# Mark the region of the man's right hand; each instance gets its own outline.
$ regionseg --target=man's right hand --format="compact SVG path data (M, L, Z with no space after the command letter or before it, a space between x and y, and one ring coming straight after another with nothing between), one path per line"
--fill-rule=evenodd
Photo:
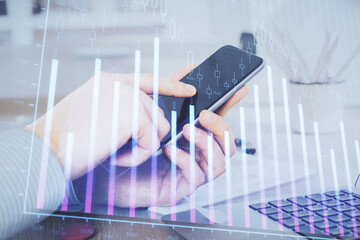
M120 148L132 138L134 120L134 84L133 75L118 74L114 74L102 72L100 78L98 104L96 126L92 129L92 122L94 77L60 101L52 110L52 125L49 145L57 157L61 166L64 170L67 145L67 134L71 131L74 135L74 139L70 179L75 179L83 175L89 171L88 165L91 158L93 159L93 169L115 152L112 146L112 137L116 134L116 149ZM132 157L131 150L122 154L117 157L117 165L122 166L135 166L139 165L148 159L158 148L160 144L160 140L167 134L170 128L168 121L165 119L163 111L157 106L158 116L158 129L154 130L153 117L153 102L151 98L153 78L152 74L140 74L139 106L138 116L137 141L137 154L136 159ZM165 95L170 95L180 97L190 97L196 93L195 87L179 82L193 67L186 67L169 78L159 78L159 93ZM119 96L118 103L118 110L117 133L114 132L112 123L113 119L114 94L115 82L120 82ZM46 118L50 115L47 113L40 118L36 122L35 134L44 139ZM159 137L153 145L152 132L157 131ZM91 143L91 132L95 130L95 147ZM89 156L89 148L93 148L94 156ZM26 127L27 130L32 131L34 123Z

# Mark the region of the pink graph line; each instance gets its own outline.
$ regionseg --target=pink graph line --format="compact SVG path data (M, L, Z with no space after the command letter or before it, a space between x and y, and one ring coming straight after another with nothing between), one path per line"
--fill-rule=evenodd
M116 81L114 84L113 110L112 129L111 151L112 154L110 158L110 165L108 195L108 215L113 215L114 208L115 190L115 183L116 161L116 156L118 137L117 135L118 131L119 108L120 98L120 82Z
M153 107L152 111L153 121L154 127L152 133L152 139L153 149L155 148L158 140L158 131L157 133L158 125L158 105L159 71L159 38L154 36L154 54L153 77ZM153 210L150 214L150 219L156 219L156 215L157 195L158 197L157 188L157 155L153 155L151 159L151 189L152 193L151 200L151 207Z
M140 65L141 51L136 49L135 53L135 57L134 92L134 96L133 100L134 104L133 115L133 123L132 136L133 140L132 153L132 161L136 161L138 157L138 153L136 144L137 144L139 120L139 99L140 89L139 91L140 85ZM129 214L130 217L135 217L136 199L136 191L137 171L137 167L131 167L130 176L130 191Z
M243 177L244 194L244 198L245 226L249 228L250 226L250 218L249 207L248 184L247 160L247 157L245 149L246 149L246 143L245 122L245 111L244 107L240 107L239 109L240 117L240 123L241 139L243 143L242 146L242 152L241 156L242 156Z
M44 198L46 185L46 181L48 162L50 138L51 134L52 123L53 113L52 109L54 105L57 76L58 64L58 60L54 59L52 60L51 71L50 82L48 99L47 106L47 112L45 126L44 141L42 149L42 158L41 162L38 188L37 201L37 209L43 209L44 203Z
M190 208L191 206L190 215L190 222L195 223L196 221L196 205L195 186L195 128L194 124L195 116L195 112L194 105L189 105L189 112L190 132L190 192L192 193L190 197Z
M228 226L232 226L233 225L232 206L232 197L231 190L232 192L231 181L231 174L230 155L230 151L229 136L229 132L227 131L224 132L225 144L225 154L226 180L226 187L227 207L227 224Z
M172 221L176 221L176 207L177 193L176 189L177 185L176 172L176 164L177 158L176 160L177 144L176 136L177 134L177 130L176 132L177 126L176 122L177 118L177 114L176 111L171 111L171 162L171 219Z
M91 118L90 141L90 145L88 163L87 185L86 186L85 209L85 213L91 213L92 200L93 182L93 178L94 172L93 172L95 157L96 137L97 115L98 111L99 93L100 77L101 63L101 59L97 58L95 60L94 82L93 87L93 96L92 107Z
M214 187L213 180L214 182L213 165L213 136L211 135L209 135L207 139L208 153L207 158L208 156L208 169L209 189L209 224L214 224L214 222L213 220L215 216L214 215Z
M254 85L254 95L256 123L257 146L258 155L259 167L259 172L260 192L260 197L262 205L263 205L262 208L265 208L265 204L266 200L265 193L264 173L263 156L262 139L261 132L261 126L260 119L261 119L260 115L259 98L259 92L258 85ZM262 214L262 229L267 229L267 216Z
M61 211L67 211L68 207L68 201L71 175L72 155L74 138L74 134L70 132L67 135L67 146L66 150L65 167L65 180L64 195L61 207Z
M270 115L271 127L272 145L273 149L274 167L275 172L276 192L276 198L278 201L278 205L282 206L281 205L281 192L279 174L280 176L279 169L279 164L278 143L277 139L276 120L275 111L274 96L273 85L272 74L272 70L271 66L267 66L268 85L269 99ZM283 227L282 221L279 221L279 229L281 232L284 228ZM278 214L279 219L282 219L282 213L280 210Z

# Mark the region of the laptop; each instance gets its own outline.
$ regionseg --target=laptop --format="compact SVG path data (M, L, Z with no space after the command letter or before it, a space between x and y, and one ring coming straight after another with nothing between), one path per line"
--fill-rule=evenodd
M243 204L233 204L233 227L228 227L227 224L221 224L209 225L209 220L198 212L196 212L196 223L189 223L190 215L190 211L177 213L177 217L176 222L171 221L171 215L164 215L162 219L165 223L177 226L174 229L187 239L193 239L195 234L197 239L221 238L228 239L239 239L247 235L250 240L249 234L258 239L268 239L272 236L276 239L281 237L283 239L299 239L300 235L307 239L311 238L316 239L329 239L334 238L355 239L360 238L360 189L357 185L360 174L355 181L354 187L341 187L324 192L314 193L308 195L288 196L281 199L275 199L265 202L256 201L251 203L246 210ZM249 218L248 227L246 225L244 215L249 212ZM222 210L220 205L216 208L226 213L226 203ZM202 230L200 235L196 234L196 229ZM266 220L266 229L264 229L264 217ZM208 228L208 232L203 230Z

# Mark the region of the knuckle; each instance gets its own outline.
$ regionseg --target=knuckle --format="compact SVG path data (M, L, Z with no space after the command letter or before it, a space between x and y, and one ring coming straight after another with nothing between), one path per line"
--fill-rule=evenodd
M204 173L202 172L200 176L199 177L200 185L204 184L206 181L206 177Z
M164 117L164 124L165 122L164 127L164 132L166 132L166 133L170 131L170 124Z

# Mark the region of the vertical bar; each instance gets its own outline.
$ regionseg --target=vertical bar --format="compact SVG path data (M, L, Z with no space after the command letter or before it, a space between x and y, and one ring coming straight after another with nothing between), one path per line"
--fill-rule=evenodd
M257 150L259 169L259 174L260 194L260 199L262 204L264 209L265 207L266 200L265 193L264 172L263 157L262 139L260 118L261 119L260 113L259 100L259 94L258 85L254 85L254 94L256 125L257 146ZM262 214L262 227L263 229L267 229L267 218L266 216Z
M115 192L115 180L116 166L116 162L117 154L116 154L118 146L118 136L119 128L118 130L119 114L120 92L120 82L116 81L114 84L113 108L112 125L112 127L111 151L109 177L108 202L108 212L107 210L108 215L113 215L114 206Z
M290 171L291 185L292 197L294 200L297 195L296 191L295 176L294 162L293 155L293 149L291 133L290 119L289 108L289 104L287 88L286 79L282 78L283 91L284 105L285 118L286 132L287 145L288 149L288 154ZM298 218L294 218L295 229L295 233L299 231L299 222ZM294 204L294 214L297 214L297 206L298 205Z
M177 153L177 141L176 137L177 133L177 115L176 111L172 110L171 113L171 139L172 137L171 144L171 219L172 221L176 221L176 205L177 193L176 189L177 185L176 168L177 156L176 151Z
M90 144L88 160L88 169L86 189L85 210L86 214L91 212L92 197L93 183L93 169L95 158L96 136L97 117L98 113L99 91L100 78L101 64L101 59L97 58L96 57L95 62L94 78L93 91L93 95L91 119L90 140Z
M359 141L357 140L355 140L355 147L357 159L358 165L359 172L358 170L359 174L360 172L360 156ZM354 237L357 238L358 236L358 230L355 226L354 228ZM353 219L353 225L356 226L356 221L353 217L352 221Z
M349 163L348 156L346 141L344 126L344 125L343 121L340 121L340 129L342 141L343 150L345 165L347 180L347 187L350 191L351 185L351 179ZM340 235L343 236L343 229L340 225ZM354 226L355 221L355 217L353 216L352 220ZM341 226L342 225L342 221L341 216L340 214L340 224ZM353 200L351 200L349 201L351 205L353 204ZM354 232L356 231L354 228Z
M304 121L302 104L298 104L299 119L300 125L301 138L302 148L303 157L304 165L305 176L306 192L308 195L311 194L311 189L310 185L309 172L308 158L306 141ZM310 227L311 233L312 233L316 232L314 230L313 215L309 217L310 223ZM311 210L311 206L309 203L310 207L310 211Z
M52 124L53 112L52 110L54 106L56 86L58 66L58 59L52 59L49 90L47 105L47 111L45 124L44 137L44 143L42 147L42 158L41 162L38 188L37 201L37 208L42 210L44 203L44 197L46 185L46 179L48 163L49 148L51 133Z
M276 127L275 111L274 102L274 96L272 78L272 70L270 66L267 66L268 80L269 97L270 111L271 128L272 136L273 156L274 158L275 177L276 187L276 193L277 205L281 207L281 193L279 175L278 150L277 136ZM278 214L279 215L279 219L281 219L279 222L279 230L281 231L283 230L282 217L282 213L280 210Z
M316 152L318 164L319 173L320 183L321 192L325 192L325 188L324 177L322 159L321 155L320 140L319 136L318 123L316 122L314 122L315 143L316 145ZM328 236L329 234L329 226L327 221L325 221L325 231ZM327 210L324 209L324 216L326 216Z
M134 93L133 100L134 104L133 115L133 119L132 136L133 140L132 145L133 143L132 150L132 161L136 161L138 156L137 147L136 147L138 136L139 114L139 97L140 91L139 93L140 83L140 67L141 51L136 49L135 54L135 63L134 86ZM129 217L135 217L136 197L136 187L137 171L137 167L131 167L130 178L130 192L129 213Z
M352 184L351 183L351 177L349 163L347 147L345 134L344 125L343 121L340 121L340 127L341 135L343 150L345 165L346 174L347 180L347 187L350 188Z
M334 184L334 189L337 191L339 191L339 187L338 183L337 172L336 174L337 168L335 158L335 156L334 149L330 149L330 154L332 167L332 171ZM339 215L340 221L339 219L340 225L339 223L340 231L340 235L342 236L344 235L343 230L342 224L341 215ZM356 219L354 216L352 218L353 222L357 220ZM326 222L328 222L328 217L325 218Z
M67 135L67 143L65 161L65 169L64 173L65 177L65 186L63 199L61 207L61 211L67 211L68 207L69 188L70 186L72 158L72 154L74 141L74 134L71 132L70 131Z
M231 177L231 172L230 153L229 134L228 130L224 132L225 148L225 157L226 177L226 184L227 212L227 222L228 226L232 226L233 225L232 210L232 195L231 190L232 192Z
M152 111L153 121L154 127L152 133L152 139L153 149L157 148L155 147L158 140L158 131L157 133L158 125L158 102L159 68L159 38L154 36L154 55L153 78L153 106ZM151 206L154 211L151 211L150 216L151 219L156 219L156 215L157 197L158 196L157 189L157 155L152 155L151 161L151 190L153 194L151 196Z
M194 124L195 116L195 112L194 105L189 105L189 112L190 132L190 186L191 190L190 203L191 210L190 217L190 222L195 223L196 219L196 197L195 192L194 192L196 187L195 184L195 128Z
M324 192L325 190L324 175L323 171L323 167L321 153L320 140L319 136L318 123L316 122L314 122L314 131L315 135L316 151L317 158L318 162L319 170L320 180L320 184L321 192Z
M208 176L209 182L208 186L209 190L209 224L214 224L214 205L214 186L213 161L213 136L210 134L207 138L208 153L207 158L208 156Z
M355 140L355 145L356 153L358 164L358 171L360 174L360 156L359 141L357 140Z
M240 136L242 143L241 149L242 155L241 153L242 159L243 177L244 197L244 203L245 223L245 227L250 227L250 220L249 205L248 184L248 175L247 160L246 147L247 149L246 143L245 122L245 116L244 107L240 107L239 109L240 115L240 130L241 136Z
M334 149L330 149L330 154L332 167L332 171L334 184L334 189L337 191L339 191L339 186L338 182L337 169L335 158L335 156ZM354 235L357 237L356 235L358 234L357 229L356 218L353 212L352 214L352 219L351 219L353 223L354 229L353 227ZM342 235L343 237L343 230L344 229L340 228L340 232Z
M50 0L47 0L47 6L45 14L45 19L43 31L43 36L42 40L41 53L40 63L39 70L39 75L37 85L37 89L36 96L34 113L33 122L34 122L32 130L33 133L31 139L31 145L29 157L28 171L25 190L24 204L23 208L24 212L26 212L27 200L29 185L30 174L30 170L32 166L32 162L33 150L35 135L34 133L36 128L36 122L38 114L39 100L41 82L42 78L43 66L44 55L46 43L46 39L48 27L48 22L50 6ZM44 204L40 204L40 206L42 205Z

